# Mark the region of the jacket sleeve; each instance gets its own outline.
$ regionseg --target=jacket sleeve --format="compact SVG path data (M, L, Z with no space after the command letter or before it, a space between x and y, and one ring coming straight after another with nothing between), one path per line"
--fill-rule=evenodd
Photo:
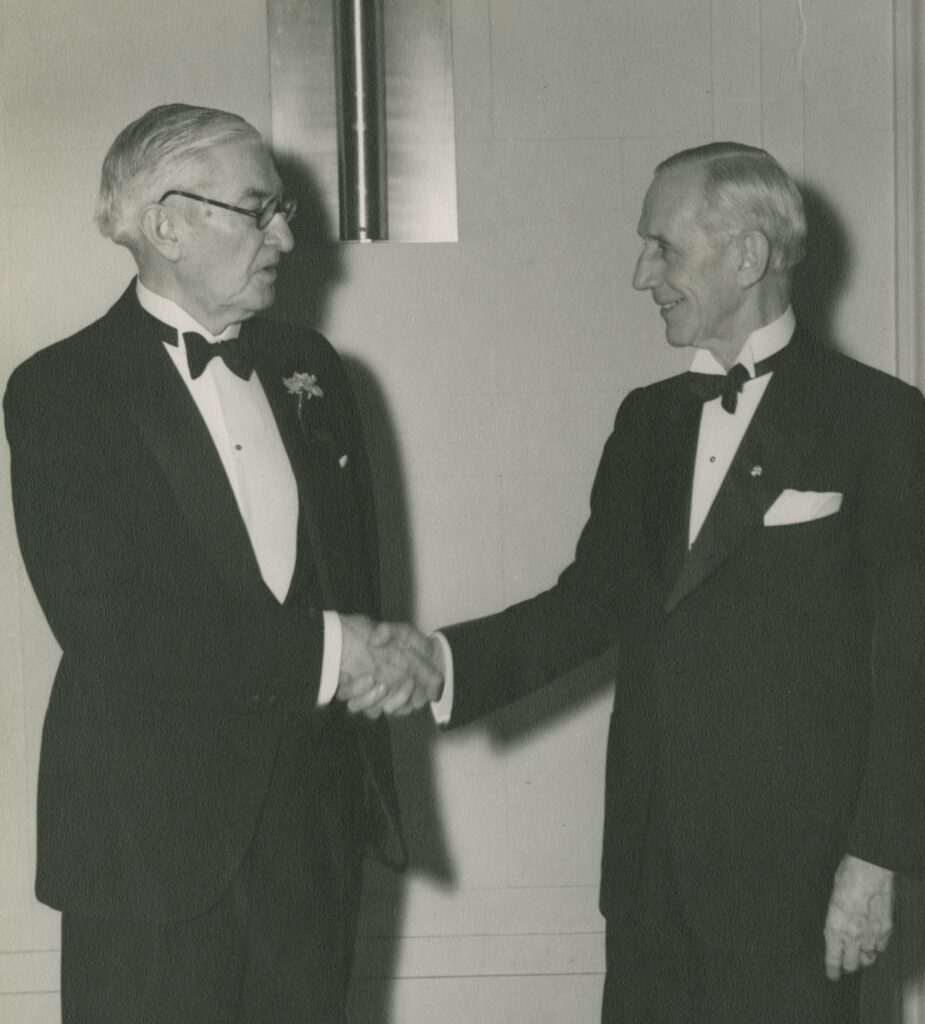
M914 389L897 385L879 406L871 395L870 409L880 410L876 422L867 433L870 439L859 484L858 530L868 585L871 621L871 677L869 746L847 853L903 874L925 876L925 399Z
M597 656L617 641L623 631L641 628L647 608L645 595L651 584L641 576L642 561L637 554L643 541L640 499L646 452L645 404L640 390L627 396L617 414L614 429L606 443L591 492L590 515L578 541L575 557L551 589L493 615L442 629L453 655L454 690L451 726L463 724L522 697L550 683L578 665Z

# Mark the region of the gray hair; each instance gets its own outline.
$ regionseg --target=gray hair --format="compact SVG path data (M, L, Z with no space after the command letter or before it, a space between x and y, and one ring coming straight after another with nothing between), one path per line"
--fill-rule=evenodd
M723 227L735 230L758 230L769 240L771 268L789 272L805 256L807 228L803 201L796 184L773 157L763 149L733 142L715 142L679 152L659 164L655 173L681 166L700 166L704 175L704 192L708 207L717 217Z
M141 241L140 212L171 188L184 185L184 174L198 167L204 151L216 145L240 139L261 140L259 132L238 115L219 110L182 104L168 104L152 108L121 131L104 158L94 220L103 235L135 252Z

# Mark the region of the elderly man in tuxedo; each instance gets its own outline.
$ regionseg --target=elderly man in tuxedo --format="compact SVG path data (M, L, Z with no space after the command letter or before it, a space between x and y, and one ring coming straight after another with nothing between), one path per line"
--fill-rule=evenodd
M400 867L405 856L384 722L351 716L335 697L339 686L362 678L396 700L438 684L436 671L413 647L368 644L379 601L377 547L370 479L358 415L340 359L320 334L258 318L272 303L278 263L294 246L289 224L295 213L260 134L240 117L220 111L177 104L152 109L119 134L104 162L97 212L101 233L132 251L139 274L105 316L74 336L37 352L12 374L5 399L16 523L28 574L63 653L44 722L38 800L37 897L62 911L62 1003L64 1024L343 1024L364 851Z
M693 350L692 371L629 393L604 450L575 559L552 589L495 615L444 630L447 682L438 716L457 726L528 694L614 643L620 664L608 747L601 908L607 922L606 1024L845 1024L857 1018L859 968L871 964L886 945L890 929L894 873L925 870L925 402L914 388L817 345L790 307L791 273L803 254L806 228L801 195L779 165L763 150L721 142L678 153L658 166L643 206L634 287L652 292L671 346ZM380 697L362 684L347 692L349 707L376 714Z

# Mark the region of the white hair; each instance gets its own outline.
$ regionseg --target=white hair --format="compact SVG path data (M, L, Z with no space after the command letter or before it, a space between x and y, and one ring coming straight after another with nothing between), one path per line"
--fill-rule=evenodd
M96 223L102 235L137 252L141 242L140 216L143 209L173 187L182 187L185 174L200 164L203 152L213 146L239 139L263 141L258 131L238 115L219 110L182 104L168 104L154 107L122 130L113 143L104 160L95 214Z
M805 255L807 227L803 201L796 184L773 157L763 149L733 142L716 142L679 152L659 164L655 173L681 166L700 166L704 175L704 193L708 207L723 226L735 230L758 230L768 239L770 250L770 266L788 273Z

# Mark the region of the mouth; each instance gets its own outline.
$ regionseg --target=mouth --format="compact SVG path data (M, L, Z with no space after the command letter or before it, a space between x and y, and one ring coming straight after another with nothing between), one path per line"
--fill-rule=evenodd
M682 298L668 302L658 303L660 314L664 317L666 316L684 301Z
M277 267L272 265L262 268L256 272L258 275L262 275L270 280L275 280L277 276Z

